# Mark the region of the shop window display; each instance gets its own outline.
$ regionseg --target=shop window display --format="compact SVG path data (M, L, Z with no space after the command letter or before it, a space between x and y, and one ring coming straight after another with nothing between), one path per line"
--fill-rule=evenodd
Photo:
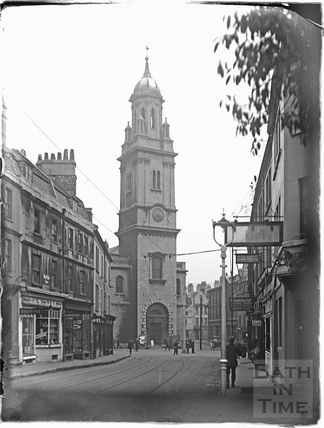
M35 342L34 329L34 317L23 317L22 320L22 337L23 355L25 356L34 354L34 346Z
M42 313L36 317L36 345L54 345L60 343L59 338L59 327L60 311L50 310L45 310L40 312Z

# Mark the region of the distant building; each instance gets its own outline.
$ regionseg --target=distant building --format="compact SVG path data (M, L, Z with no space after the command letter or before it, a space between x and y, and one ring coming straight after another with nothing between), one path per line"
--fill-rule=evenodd
M186 338L198 340L201 338L207 341L208 337L208 297L207 292L210 288L210 285L207 285L206 282L201 282L203 283L197 285L197 292L193 291L193 284L188 284L188 303L186 311Z

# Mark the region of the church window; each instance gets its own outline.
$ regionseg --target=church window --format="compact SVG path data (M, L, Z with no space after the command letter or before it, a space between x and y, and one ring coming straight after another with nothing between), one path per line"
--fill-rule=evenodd
M162 279L162 257L157 255L152 257L152 278L155 279Z
M145 108L142 108L141 111L141 115L144 120L145 120Z
M161 188L161 175L160 171L153 170L153 189L158 190L162 189Z
M181 283L180 279L177 278L176 291L176 295L179 296L181 295Z
M151 110L151 129L155 129L155 110L153 107Z
M133 173L129 172L127 174L127 185L126 183L127 187L127 192L132 191L132 174Z
M119 274L116 278L116 293L120 293L119 294L123 293L124 283L124 278L120 275Z

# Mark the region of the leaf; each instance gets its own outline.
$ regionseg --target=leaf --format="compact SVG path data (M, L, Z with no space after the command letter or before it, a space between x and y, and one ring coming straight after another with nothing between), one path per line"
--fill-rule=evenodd
M221 62L219 62L219 65L217 71L219 75L223 78L224 76L224 72Z
M227 29L229 29L231 20L230 14L227 19Z
M214 54L217 50L220 42L217 42L214 47Z
M229 75L226 80L226 85L227 85L231 77L231 75Z

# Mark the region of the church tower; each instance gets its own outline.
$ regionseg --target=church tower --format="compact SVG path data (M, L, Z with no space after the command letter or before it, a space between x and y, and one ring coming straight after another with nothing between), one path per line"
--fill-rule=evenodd
M129 332L129 337L133 338L141 334L146 334L149 341L153 339L156 344L163 344L164 339L176 334L184 340L185 324L185 283L177 271L176 250L176 239L180 230L176 228L175 183L175 154L167 120L163 118L163 98L157 84L150 74L148 58L146 55L144 75L136 85L130 98L132 113L132 119L125 129L125 140L122 146L122 154L119 158L120 164L120 196L119 229L116 234L119 239L119 254L123 257L128 257L131 270L127 292L129 303L123 316L123 331Z

